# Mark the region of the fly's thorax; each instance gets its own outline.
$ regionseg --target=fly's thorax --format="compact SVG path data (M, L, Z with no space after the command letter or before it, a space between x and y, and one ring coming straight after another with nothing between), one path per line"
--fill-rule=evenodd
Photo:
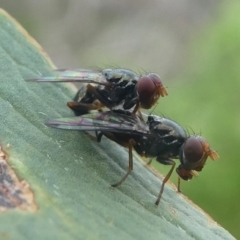
M164 124L170 128L172 128L173 132L172 130L172 135L177 138L185 139L187 137L187 133L183 127L174 121L170 119L166 118L163 118L162 120L163 124Z
M133 81L137 82L138 78L138 75L135 73L127 69L121 69L115 68L117 69L104 69L102 72L107 81L113 82L128 81Z
M170 136L176 139L183 139L187 138L187 134L185 130L179 124L174 121L170 119L161 117L154 115L149 115L148 118L147 124L148 122L150 131L155 132L160 134L164 134L164 132Z

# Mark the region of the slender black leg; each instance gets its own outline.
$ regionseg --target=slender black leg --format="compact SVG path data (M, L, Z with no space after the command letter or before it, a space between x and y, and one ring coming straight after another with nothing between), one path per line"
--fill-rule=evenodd
M103 134L102 132L98 133L96 130L95 134L96 132L96 136L97 142L101 142L101 141Z
M88 137L94 141L101 142L102 136L105 135L101 132L95 131L95 136L94 136L90 133L87 131L85 133Z

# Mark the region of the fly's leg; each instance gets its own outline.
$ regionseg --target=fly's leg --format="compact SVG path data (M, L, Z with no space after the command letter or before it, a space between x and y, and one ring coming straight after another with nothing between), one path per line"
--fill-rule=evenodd
M134 116L136 113L137 112L141 112L137 110L139 110L139 102L137 98L135 106L132 113Z
M111 109L111 103L108 101L103 97L101 95L97 90L98 89L90 84L88 84L85 89L84 97L83 95L83 91L81 88L73 99L75 100L67 103L68 107L72 109L77 116L85 114L92 110L100 110L105 106Z
M138 108L137 112L139 117L141 121L145 122L145 121L143 117L142 113L139 108Z
M144 119L142 114L140 110L140 105L139 101L137 101L132 113L132 114L135 118L136 112L137 114L140 119L140 120L144 122Z
M98 100L96 100L92 103L88 103L76 102L69 102L67 103L68 107L72 109L76 114L81 115L87 113L91 110L98 110L102 108L103 107L105 106Z
M150 159L147 163L147 165L151 165L153 159Z
M128 169L126 173L120 181L116 183L111 185L112 187L116 187L121 185L131 172L133 169L133 156L132 154L133 146L135 143L136 142L132 139L130 140L129 141L129 165Z
M132 110L132 115L135 116L138 111L139 116L141 119L141 120L143 119L142 116L141 112L139 110L140 105L139 100L139 98L137 97L133 98L132 100L126 101L125 102L123 105L123 108L126 109L130 109L134 107L133 112Z
M177 190L180 194L181 193L180 186L180 179L181 181L180 177L178 177L178 181Z
M96 134L96 138L97 142L101 142L101 141L103 134L101 131L100 134L97 130L95 133Z
M163 159L157 158L157 161L165 165L172 165L172 166L168 173L165 177L162 183L162 186L161 186L159 194L155 203L157 206L159 203L164 190L164 187L166 183L169 179L175 167L175 163L176 164L173 160L169 159Z
M94 141L98 141L96 137L91 134L92 133L85 131L87 132L84 132L90 139Z
M102 108L103 106L99 100L97 100L95 96L89 91L88 90L88 85L91 85L89 84L79 89L79 90L72 101L67 103L68 107L72 109L74 112L76 116L78 116L89 113L90 110L98 110Z
M92 140L97 142L101 142L102 136L105 135L101 132L95 131L95 136L90 133L91 132L85 131L85 134Z
M112 108L111 102L108 101L108 100L101 96L101 94L96 90L98 89L90 84L88 84L87 87L87 91L92 94L100 101L103 106L105 106L110 109Z

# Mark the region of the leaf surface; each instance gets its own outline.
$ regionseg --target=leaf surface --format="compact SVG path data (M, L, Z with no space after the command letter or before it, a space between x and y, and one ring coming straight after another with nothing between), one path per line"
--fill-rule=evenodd
M134 170L125 182L119 188L113 189L109 185L116 182L124 175L128 165L128 154L126 150L105 138L102 143L96 143L89 139L84 133L71 131L63 131L46 127L43 123L50 119L73 116L72 112L66 107L66 103L74 96L74 89L68 84L42 84L25 82L24 79L41 75L50 75L54 66L39 45L5 12L1 9L0 16L0 127L0 139L2 154L2 158L0 162L4 160L16 175L17 181L25 184L16 191L16 183L8 179L13 185L7 185L4 176L12 176L5 168L1 167L0 192L0 208L1 212L0 225L0 239L7 239L143 239L234 239L229 233L217 224L199 208L189 201L181 194L176 193L176 189L170 184L166 186L160 205L156 207L154 203L160 189L162 178L147 167L143 163L137 156L134 160ZM12 201L12 207L4 206L6 197ZM29 196L22 197L24 185L28 192ZM12 196L13 190L18 193L16 200ZM29 208L22 208L22 202L30 206Z

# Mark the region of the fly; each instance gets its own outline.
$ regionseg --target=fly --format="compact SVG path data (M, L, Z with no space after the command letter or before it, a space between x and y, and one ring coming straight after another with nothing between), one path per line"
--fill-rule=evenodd
M180 163L176 170L179 177L178 186L178 190L180 193L180 178L184 180L191 180L196 173L202 171L203 168L208 157L214 160L220 156L213 150L205 139L199 135L193 135L189 136L183 128L176 122L167 118L151 115L146 115L147 120L143 121L138 115L132 116L131 112L120 110L115 111L99 112L71 118L64 118L55 120L51 120L46 123L47 126L63 129L86 131L97 131L97 140L100 142L103 135L122 146L123 146L129 149L129 165L126 173L119 181L111 186L116 187L122 184L131 172L133 169L133 163L132 150L134 149L140 156L145 157L156 158L157 162L166 165L171 165L171 168L164 179L155 204L158 205L164 189L165 184L171 176L176 164L172 159L179 159Z
M163 97L168 95L166 88L164 86L162 81L158 75L154 73L148 73L143 75L139 75L134 72L127 69L115 68L117 69L106 69L99 71L81 69L77 70L56 70L56 75L29 79L26 81L48 82L52 82L56 83L61 82L75 82L86 83L84 87L80 88L72 101L66 104L72 109L77 116L85 114L92 110L100 110L105 107L109 108L111 110L119 108L126 110L131 110L134 115L137 111L140 114L139 108L150 109L155 104L160 97Z

